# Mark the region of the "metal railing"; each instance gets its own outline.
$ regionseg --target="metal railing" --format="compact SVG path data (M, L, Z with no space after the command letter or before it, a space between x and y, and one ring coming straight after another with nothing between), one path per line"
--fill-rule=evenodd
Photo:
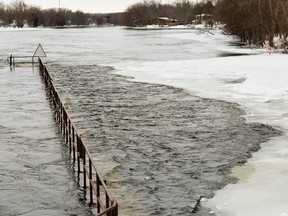
M90 205L94 204L94 197L96 200L97 216L103 216L101 215L112 216L118 216L118 206L117 202L113 200L107 188L106 183L102 178L93 161L91 155L72 121L71 120L67 111L60 98L59 94L55 88L50 75L46 67L39 57L39 71L42 76L47 87L48 94L49 94L52 100L53 105L55 109L55 117L60 126L61 131L69 148L69 152L74 164L77 162L77 167L78 177L83 172L83 185L84 189L87 189L87 181L89 185L89 189Z
M26 64L28 63L33 65L37 63L38 63L37 58L38 57L32 56L17 56L9 55L11 56L7 57L7 62L10 66L11 69L12 66L15 67L16 63L21 64Z

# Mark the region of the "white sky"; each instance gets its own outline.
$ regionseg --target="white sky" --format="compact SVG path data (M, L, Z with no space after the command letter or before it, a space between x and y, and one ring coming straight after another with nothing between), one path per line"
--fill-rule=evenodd
M99 13L116 12L123 12L130 5L143 1L141 0L24 0L25 3L29 5L36 5L41 6L42 9L49 8L58 8L59 6L59 1L60 1L60 5L61 7L70 9L74 11L79 10L83 11L84 12ZM15 2L15 0L0 0L0 2L7 4L12 3L10 2ZM161 0L161 3L169 3L174 2L177 0Z

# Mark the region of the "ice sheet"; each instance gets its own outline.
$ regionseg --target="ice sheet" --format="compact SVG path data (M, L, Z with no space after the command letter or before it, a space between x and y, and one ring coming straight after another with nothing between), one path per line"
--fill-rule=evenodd
M284 132L284 136L271 140L267 143L263 143L260 151L254 154L252 159L242 167L236 167L233 171L234 176L242 180L238 184L229 185L216 193L215 197L202 205L212 208L214 213L221 216L231 215L238 216L253 216L257 215L266 216L283 216L288 214L288 200L287 196L288 192L288 137L286 132L288 128L288 107L287 102L288 88L287 84L288 76L287 71L288 67L287 62L287 55L275 53L268 55L263 49L262 54L255 55L208 59L153 62L143 62L137 65L134 64L122 66L118 66L122 74L135 77L134 81L151 82L170 85L177 87L183 88L192 93L204 97L215 98L238 103L247 111L246 118L248 122L260 122L281 128ZM220 49L229 51L233 51L233 48L220 45ZM214 40L220 40L216 36ZM246 52L252 53L248 49ZM214 46L214 42L210 42Z

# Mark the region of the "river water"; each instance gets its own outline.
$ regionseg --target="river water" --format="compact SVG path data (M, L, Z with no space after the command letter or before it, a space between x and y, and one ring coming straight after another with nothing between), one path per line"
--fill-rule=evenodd
M74 178L72 168L69 164L69 158L62 144L63 140L55 124L48 100L47 99L44 86L37 71L33 71L31 66L27 67L18 68L14 71L10 71L10 68L2 64L0 71L0 95L1 101L0 110L1 114L0 121L0 153L1 157L0 162L0 215L7 216L24 215L28 216L49 215L92 215L91 210L86 206L82 202L84 195L80 193Z
M90 147L96 162L108 182L108 187L120 204L120 215L143 215L191 215L193 203L201 196L212 198L215 191L230 183L236 182L235 176L228 175L233 167L246 162L253 152L259 150L259 145L274 136L280 136L280 131L252 120L248 125L244 118L243 104L239 104L216 100L220 98L209 92L226 90L219 85L219 78L215 79L215 74L204 72L206 67L208 72L212 70L207 59L213 63L222 56L252 53L231 45L238 40L214 32L200 31L191 29L135 31L117 27L115 28L66 29L41 29L1 30L1 37L1 57L0 68L7 68L6 58L10 55L32 55L40 42L48 57L43 59L48 65L55 83L73 118ZM230 75L224 80L228 85L246 82L244 77ZM211 215L212 205L200 208L194 215ZM203 71L203 73L191 73L195 79L184 80L183 73L188 69L192 71ZM205 61L200 70L197 65L188 64L193 60ZM199 96L212 96L215 99L204 99ZM123 74L129 78L118 75Z

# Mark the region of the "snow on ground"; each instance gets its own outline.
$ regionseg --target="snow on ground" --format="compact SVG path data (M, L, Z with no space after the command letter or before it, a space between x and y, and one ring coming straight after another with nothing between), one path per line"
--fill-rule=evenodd
M150 82L169 85L186 89L189 93L205 97L214 98L239 103L247 112L246 118L248 122L260 122L278 127L284 131L284 135L262 144L262 148L259 152L255 153L248 163L241 167L236 167L233 171L233 175L240 179L239 183L227 186L223 190L217 191L215 197L202 205L212 208L214 213L221 216L231 215L236 216L283 216L288 214L288 137L287 133L288 125L288 88L287 84L288 76L288 70L287 55L276 53L270 55L263 50L255 56L255 51L245 49L244 51L254 55L218 58L187 60L152 62L142 62L137 65L133 64L129 65L118 65L119 73L129 76L135 77L134 81ZM231 47L223 46L222 42L224 35L213 35L215 36L201 37L211 43L212 48L232 52L244 52ZM185 37L185 35L179 33L178 37ZM217 43L221 44L217 47Z

